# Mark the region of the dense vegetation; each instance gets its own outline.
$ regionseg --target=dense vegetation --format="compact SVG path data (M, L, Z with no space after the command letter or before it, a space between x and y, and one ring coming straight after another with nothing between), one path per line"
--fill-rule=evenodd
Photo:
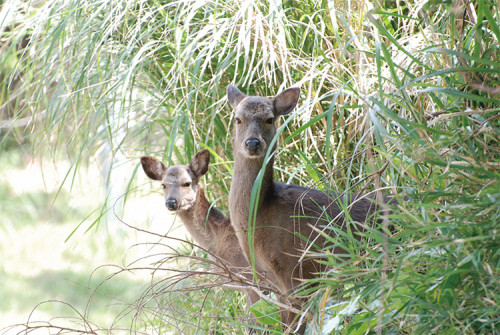
M161 1L44 1L36 5L13 1L1 7L7 18L2 21L0 60L0 104L3 123L2 150L8 150L17 142L29 142L37 155L64 155L73 161L73 171L105 146L113 155L137 162L141 154L155 155L167 163L186 163L199 148L207 147L216 158L205 181L210 196L224 210L231 179L232 153L230 137L232 117L225 98L225 88L230 82L251 95L274 95L291 86L302 87L300 106L280 127L276 169L277 180L325 189L392 193L407 197L388 219L396 231L388 236L374 230L361 242L347 235L331 242L342 245L352 256L346 262L325 250L324 256L332 268L308 294L309 332L321 334L335 333L462 334L493 333L499 331L499 195L500 15L495 1L387 1L368 3L361 1ZM215 294L209 289L185 293L183 304L170 295L168 308L187 311L170 323L158 312L142 311L148 315L132 324L137 329L169 329L182 323L186 333L217 328L222 333L240 331L239 321L226 322L241 311L243 302L234 294L219 296L218 303L192 304ZM254 311L261 312L269 306L255 306ZM205 309L195 317L188 309L199 310Z

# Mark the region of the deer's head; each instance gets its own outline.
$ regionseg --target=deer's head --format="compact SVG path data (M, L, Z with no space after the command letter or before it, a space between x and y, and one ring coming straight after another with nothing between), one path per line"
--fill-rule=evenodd
M276 126L275 122L278 117L290 113L296 105L299 97L300 88L290 88L282 92L273 99L256 96L248 96L239 91L234 85L227 86L227 95L229 103L234 111L234 115L235 125L233 137L233 149L236 154L241 154L247 158L262 158L276 133Z
M183 211L191 209L197 198L197 194L200 187L199 180L208 170L210 158L209 150L205 149L196 154L189 165L177 165L167 168L161 161L149 156L145 156L141 157L141 163L145 173L151 179L161 181L162 188L164 189L165 203L168 210L173 211Z

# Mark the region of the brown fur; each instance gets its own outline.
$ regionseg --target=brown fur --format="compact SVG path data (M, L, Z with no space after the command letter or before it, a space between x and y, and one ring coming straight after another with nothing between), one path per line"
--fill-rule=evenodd
M229 220L218 210L212 207L205 195L203 185L198 181L208 170L210 155L209 151L205 149L196 154L190 165L178 165L167 168L164 164L152 157L146 156L141 157L141 164L147 176L152 179L162 182L166 202L175 200L178 207L174 209L195 241L212 255L215 255L223 267L218 268L228 267L232 272L241 274L251 281L252 276L250 267L239 245L237 238ZM247 300L247 308L259 300L259 295L251 289L245 289Z
M318 190L310 189L295 185L288 185L273 181L273 160L272 156L265 168L256 215L254 245L256 269L260 272L270 272L284 294L291 294L301 283L301 279L315 278L319 272L325 270L314 260L310 258L299 259L312 240L318 250L324 246L326 240L311 227L321 228L330 223L345 228L344 215L338 202L338 194L327 194ZM297 87L285 90L273 100L267 98L245 95L231 84L228 88L228 100L234 111L235 123L233 135L234 172L230 190L229 204L232 223L244 252L249 259L249 245L248 234L250 201L254 183L263 164L268 147L276 133L275 121L281 115L288 114L296 105L300 91ZM356 221L364 224L368 215L375 207L372 202L362 196L348 195L347 203L351 204L350 215ZM293 321L294 314L282 312L282 316L289 325ZM250 141L258 140L260 144L257 150L250 149ZM342 249L336 248L333 252L342 253ZM331 233L331 229L324 232Z

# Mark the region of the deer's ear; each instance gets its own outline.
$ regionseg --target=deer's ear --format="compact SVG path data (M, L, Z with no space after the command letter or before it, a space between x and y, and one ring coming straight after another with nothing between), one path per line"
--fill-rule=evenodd
M197 177L200 177L207 173L210 160L210 153L208 149L203 149L194 156L190 164L190 168Z
M228 85L227 90L227 98L229 103L234 110L238 105L238 104L247 96L244 94L240 91L236 87L232 85Z
M150 179L155 180L161 181L166 170L166 168L164 164L158 160L152 157L148 156L144 156L142 157L141 158L141 164L145 173Z
M300 88L289 88L277 95L273 102L275 114L275 116L285 115L291 112L296 105L298 101L300 93Z

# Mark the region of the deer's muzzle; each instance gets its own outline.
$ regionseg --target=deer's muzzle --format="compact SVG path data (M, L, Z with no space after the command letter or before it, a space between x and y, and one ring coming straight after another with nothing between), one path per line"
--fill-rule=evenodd
M261 147L261 143L260 140L256 139L250 139L245 142L246 148L250 153L257 153Z
M166 206L168 210L173 211L177 210L178 209L178 205L176 200L174 199L167 199L166 202Z

